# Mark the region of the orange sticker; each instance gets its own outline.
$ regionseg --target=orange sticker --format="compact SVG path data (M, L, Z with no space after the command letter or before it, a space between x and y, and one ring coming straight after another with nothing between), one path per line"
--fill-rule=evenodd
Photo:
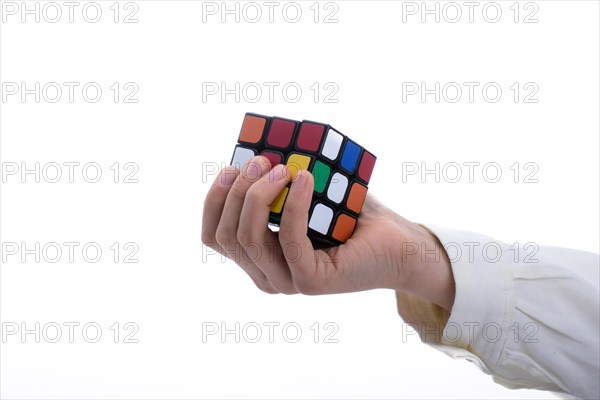
M337 240L341 242L345 242L349 239L353 232L356 224L356 219L345 214L340 214L337 220L334 228L332 233L332 237Z
M367 187L355 182L352 186L346 204L348 209L357 213L358 214L360 213L367 193Z
M250 143L257 143L261 140L266 122L266 119L259 117L250 115L246 115L243 122L239 138L239 141Z

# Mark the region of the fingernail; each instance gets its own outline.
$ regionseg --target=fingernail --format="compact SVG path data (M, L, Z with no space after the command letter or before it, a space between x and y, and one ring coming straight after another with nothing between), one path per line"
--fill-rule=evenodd
M223 169L217 181L220 186L226 187L230 187L234 182L237 176L237 169L234 167L229 166Z
M262 176L263 172L262 166L259 162L253 160L253 161L249 162L246 167L243 173L245 178L246 178L252 181L257 180Z
M305 171L301 170L299 171L298 171L294 180L293 181L292 188L298 189L302 189L305 185L306 184L306 180Z
M283 164L277 164L269 173L269 182L274 182L279 181L289 176L286 166Z

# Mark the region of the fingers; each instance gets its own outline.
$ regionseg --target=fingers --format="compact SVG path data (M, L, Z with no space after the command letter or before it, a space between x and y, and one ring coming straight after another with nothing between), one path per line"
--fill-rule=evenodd
M290 175L286 166L280 164L251 186L247 193L241 214L237 234L237 238L248 254L253 254L255 263L268 278L275 289L282 293L290 294L297 293L292 281L291 274L276 235L267 228L271 205L285 187L289 181Z
M204 202L202 229L202 240L205 245L234 260L251 278L260 289L268 293L277 293L261 270L256 266L237 242L233 234L233 240L225 240L222 232L218 233L221 228L220 223L227 208L227 202L234 187L242 181L244 185L258 175L262 175L263 168L268 169L271 165L265 165L264 157L255 157L258 164L248 165L244 169L245 175L240 175L236 167L227 167L222 170L213 183ZM238 188L233 196L238 198L245 193L245 188Z
M318 280L318 269L323 260L317 257L310 240L307 235L308 216L312 198L314 185L314 179L308 171L302 169L293 181L283 213L279 233L279 240L291 272L296 289L300 292L306 294L315 294L320 292L320 286L325 283Z
M215 235L222 214L226 199L230 189L237 177L239 172L235 167L230 166L223 169L213 183L205 199L204 203L202 225L202 240L204 244L216 250L218 246Z
M227 196L216 233L216 238L219 244L224 247L228 244L232 246L237 244L237 234L240 214L245 200L246 194L251 185L257 181L268 172L271 166L269 160L262 156L258 156L251 159L246 165L237 180L233 184Z
M267 228L271 205L289 182L291 175L286 166L280 164L270 171L270 162L266 158L258 156L253 158L238 175L236 168L225 168L214 182L207 196L203 215L202 238L203 242L230 258L234 259L248 274L259 288L270 293L295 293L314 294L325 293L329 274L326 263L331 261L327 253L320 251L315 252L311 242L307 235L308 217L314 188L313 176L306 170L298 172L286 198L278 236Z

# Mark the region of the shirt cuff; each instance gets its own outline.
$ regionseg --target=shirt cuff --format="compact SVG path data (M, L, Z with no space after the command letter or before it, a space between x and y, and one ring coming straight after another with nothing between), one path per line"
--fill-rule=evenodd
M456 288L455 301L442 333L441 344L463 348L492 364L498 363L507 338L515 302L513 282L508 264L512 253L505 243L500 243L485 235L469 232L450 230L435 226L427 226L439 239L446 251L450 260Z

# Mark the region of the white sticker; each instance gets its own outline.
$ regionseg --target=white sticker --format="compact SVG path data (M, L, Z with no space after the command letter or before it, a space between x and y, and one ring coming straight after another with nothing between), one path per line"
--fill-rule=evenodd
M236 147L231 165L236 167L238 170L242 171L247 162L256 155L255 150L249 148L239 147Z
M338 204L341 203L345 196L348 185L348 178L341 174L337 172L332 176L327 193L327 197L332 201Z
M332 161L336 159L339 153L343 140L343 136L331 129L329 129L325 140L321 154Z
M333 210L329 207L323 204L319 203L314 207L308 226L310 228L324 235L327 235L333 216Z

